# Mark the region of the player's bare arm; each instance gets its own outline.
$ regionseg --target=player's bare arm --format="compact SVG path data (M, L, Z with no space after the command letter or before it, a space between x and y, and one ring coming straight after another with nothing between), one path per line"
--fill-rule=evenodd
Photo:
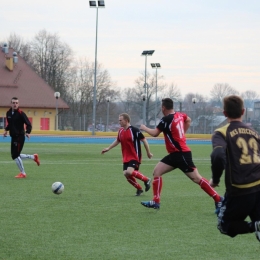
M143 139L142 141L146 150L147 156L150 160L151 159L153 155L150 151L149 145L146 139Z
M186 133L190 126L191 122L191 118L189 117L187 117L186 121L184 123L184 132Z
M140 127L141 128L139 129L144 131L150 135L154 137L157 137L161 132L159 129L155 128L156 129L149 128L142 124Z
M3 134L3 137L7 137L7 131L5 130Z
M103 154L107 152L111 149L119 144L119 141L116 139L109 147L105 148L101 151L101 154Z

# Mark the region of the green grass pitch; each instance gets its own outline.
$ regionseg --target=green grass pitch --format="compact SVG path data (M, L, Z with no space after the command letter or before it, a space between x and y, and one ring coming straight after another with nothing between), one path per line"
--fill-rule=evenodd
M119 146L104 155L100 154L102 149L108 144L36 144L26 142L23 152L30 154L38 152L41 162L40 168L31 160L23 161L27 175L27 179L15 179L14 176L19 173L15 162L10 159L10 144L2 143L0 147L1 156L0 185L0 260L15 259L27 260L36 259L66 259L70 260L89 259L134 260L139 259L146 260L165 260L172 259L189 260L259 259L260 245L253 234L238 236L233 239L220 234L216 227L216 219L213 199L207 196L199 186L193 183L180 171L176 170L167 174L163 178L163 188L161 198L161 207L159 211L143 207L139 202L152 199L152 189L139 197L134 196L136 191L126 180L122 173L121 151ZM210 178L210 145L189 145L192 149L194 162L203 177ZM166 153L164 145L151 145L151 150L154 156L150 161L145 153L140 170L143 174L152 177L152 172L155 165ZM51 184L56 181L61 181L66 188L61 195L56 195L51 192ZM224 191L223 178L218 189L222 195Z

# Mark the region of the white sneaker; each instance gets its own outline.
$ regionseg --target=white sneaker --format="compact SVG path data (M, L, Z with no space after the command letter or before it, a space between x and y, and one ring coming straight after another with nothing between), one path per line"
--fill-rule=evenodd
M255 224L255 234L258 241L260 241L260 221L256 221Z

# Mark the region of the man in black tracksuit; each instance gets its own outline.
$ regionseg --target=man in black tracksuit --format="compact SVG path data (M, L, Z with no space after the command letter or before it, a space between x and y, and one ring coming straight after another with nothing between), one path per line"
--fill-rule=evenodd
M22 160L25 159L33 159L39 166L40 163L38 154L31 155L25 154L21 154L25 140L25 134L29 140L32 126L28 118L24 112L19 108L19 102L17 97L13 97L11 103L12 104L11 108L7 111L6 115L7 121L7 125L4 132L4 136L6 138L8 130L11 137L11 154L12 158L16 163L20 171L16 178L26 178L26 174L24 168ZM24 126L26 126L26 130L25 132Z
M224 109L223 113L228 119L228 124L225 126L216 130L212 137L213 151L211 155L212 173L212 178L210 181L211 187L216 187L219 183L224 169L225 171L225 181L226 191L224 200L218 216L218 228L222 234L234 237L239 234L251 233L255 232L256 237L260 242L260 142L258 133L242 122L242 117L244 113L244 107L243 100L238 96L233 95L223 98ZM244 221L248 216L251 221Z

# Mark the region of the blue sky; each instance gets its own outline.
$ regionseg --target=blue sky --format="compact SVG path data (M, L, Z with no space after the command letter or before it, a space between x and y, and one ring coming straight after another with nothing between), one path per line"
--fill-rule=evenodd
M210 91L216 83L227 83L239 91L254 90L260 93L260 1L256 0L221 0L217 1L207 0L186 0L180 1L170 0L135 0L129 1L107 0L105 9L99 9L98 30L98 60L109 72L114 82L120 87L134 87L134 80L139 77L145 66L145 58L141 56L143 50L155 50L153 56L147 58L147 68L149 73L155 72L151 69L150 62L159 62L162 67L158 72L168 84L174 83L180 88L183 96L190 92L209 95ZM66 42L74 51L76 56L94 61L95 49L96 10L89 7L89 2L80 0L69 1L31 0L1 3L0 12L0 40L7 38L12 32L22 36L26 41L31 39L43 28L52 33L58 33L62 41Z

